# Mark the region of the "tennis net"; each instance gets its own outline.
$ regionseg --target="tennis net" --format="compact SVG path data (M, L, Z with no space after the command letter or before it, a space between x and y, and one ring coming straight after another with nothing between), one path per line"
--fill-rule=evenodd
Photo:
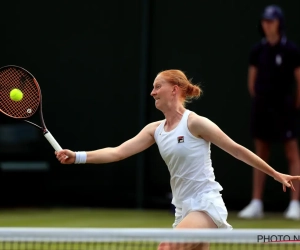
M111 229L105 228L101 229L91 228L2 228L0 230L0 250L87 250L121 250L130 249L152 250L157 249L164 250L191 249L201 243L209 243L210 250L244 250L258 249L269 250L273 249L284 250L292 250L300 249L300 230L286 229L236 229L232 230L214 229L193 230L189 229L180 230L166 229L117 228Z

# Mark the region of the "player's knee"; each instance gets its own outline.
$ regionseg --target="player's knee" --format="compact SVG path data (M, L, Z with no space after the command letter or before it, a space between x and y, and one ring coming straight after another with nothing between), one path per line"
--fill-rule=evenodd
M177 250L181 249L188 250L208 250L209 248L209 244L207 243L169 243L163 242L165 243L160 243L157 250Z
M174 249L174 244L163 242L161 243L160 243L157 249L158 250L169 250L176 249L175 247Z

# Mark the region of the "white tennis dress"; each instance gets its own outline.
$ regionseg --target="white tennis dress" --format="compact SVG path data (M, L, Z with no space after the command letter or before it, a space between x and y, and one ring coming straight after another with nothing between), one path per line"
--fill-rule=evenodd
M214 170L212 166L210 155L210 143L191 134L187 125L188 118L191 111L186 109L181 120L175 129L169 132L164 131L165 120L156 128L154 136L159 149L160 153L168 168L170 173L170 182L173 196L172 203L176 208L174 227L191 211L202 211L208 214L219 228L233 228L227 222L228 213L220 193L223 188L215 179Z

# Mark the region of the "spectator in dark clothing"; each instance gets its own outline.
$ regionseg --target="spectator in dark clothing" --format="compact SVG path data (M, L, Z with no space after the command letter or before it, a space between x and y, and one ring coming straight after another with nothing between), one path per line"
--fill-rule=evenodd
M282 143L284 146L285 154L288 161L290 174L293 175L299 175L300 171L300 165L298 144L297 137L297 111L300 106L300 52L296 45L285 36L285 29L284 16L282 11L278 6L272 5L265 8L259 26L263 39L253 47L250 56L248 76L248 87L252 100L251 123L251 133L254 140L256 154L264 160L268 162L270 153L270 145L274 143ZM258 170L254 169L253 178L253 188L252 199L249 205L242 210L238 215L241 218L258 218L263 217L263 194L265 178L265 174ZM300 220L299 186L298 183L293 183L296 191L291 193L291 201L284 215L288 219Z

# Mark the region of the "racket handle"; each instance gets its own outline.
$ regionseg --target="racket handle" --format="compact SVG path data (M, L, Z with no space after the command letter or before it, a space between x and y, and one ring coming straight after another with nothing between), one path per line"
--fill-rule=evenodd
M56 151L61 151L62 149L61 147L49 131L46 131L44 134L45 137L49 142L55 150Z

